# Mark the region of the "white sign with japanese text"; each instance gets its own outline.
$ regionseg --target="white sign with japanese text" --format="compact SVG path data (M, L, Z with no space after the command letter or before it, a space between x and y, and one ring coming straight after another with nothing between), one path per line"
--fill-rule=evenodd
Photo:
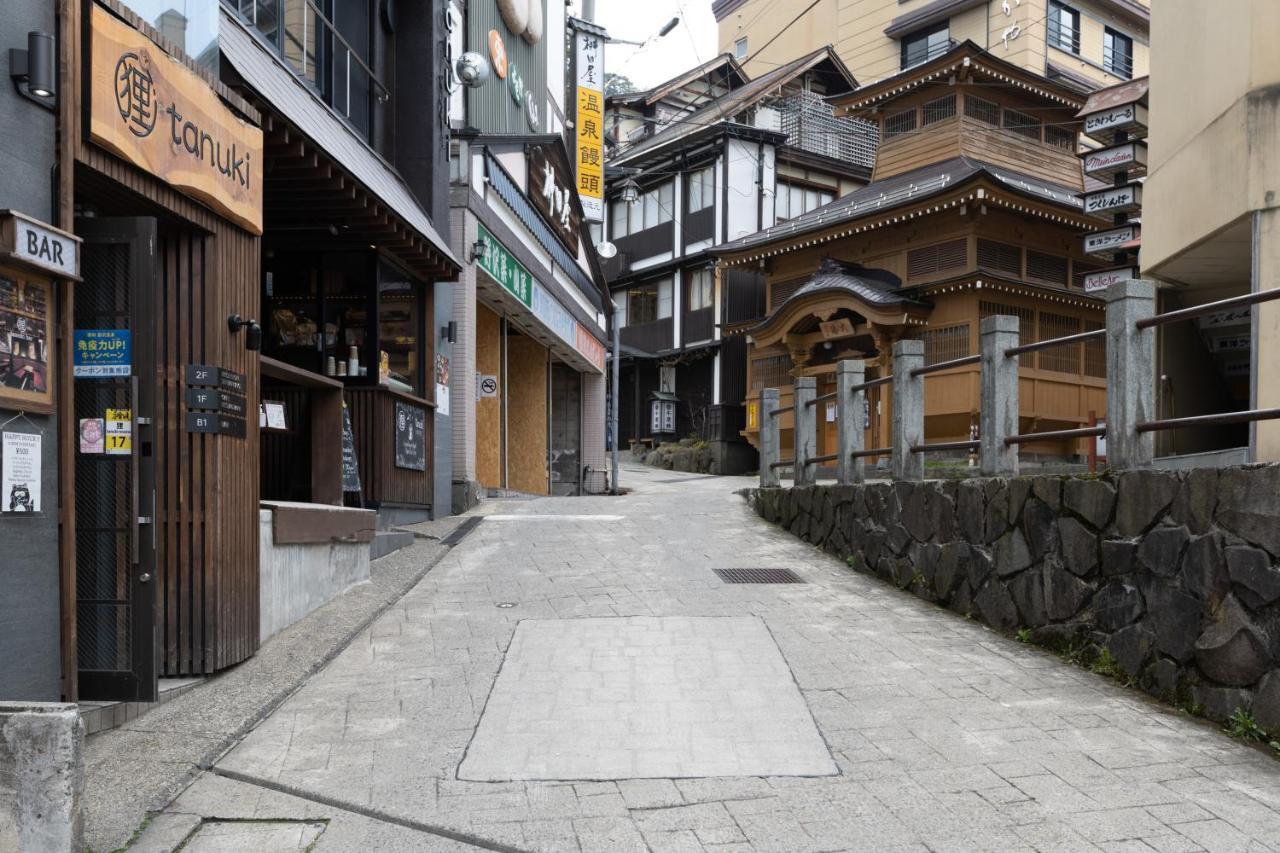
M1 440L3 445L0 464L0 513L35 513L41 510L41 450L42 438L41 434L10 432L5 431Z

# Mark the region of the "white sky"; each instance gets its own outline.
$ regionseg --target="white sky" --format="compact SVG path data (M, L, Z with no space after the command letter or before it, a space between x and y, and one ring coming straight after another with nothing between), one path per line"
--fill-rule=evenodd
M612 36L638 41L649 39L674 16L680 16L681 23L665 37L651 41L643 48L613 44L606 48L605 71L627 75L641 89L648 88L713 57L716 53L717 31L710 0L596 0L596 22L606 28ZM580 15L581 0L571 0L570 13Z

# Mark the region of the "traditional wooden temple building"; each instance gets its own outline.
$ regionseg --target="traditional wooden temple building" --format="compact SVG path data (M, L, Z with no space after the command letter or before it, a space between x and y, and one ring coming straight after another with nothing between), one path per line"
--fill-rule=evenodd
M1078 145L1078 113L1086 96L993 56L969 41L934 59L831 100L838 114L876 121L881 139L871 183L820 208L715 248L723 275L735 269L759 270L767 281L766 319L725 330L749 337L746 438L758 442L760 391L776 386L788 406L795 377L817 376L819 395L834 391L836 362L850 358L865 358L868 379L891 372L891 344L902 338L922 338L929 365L978 353L980 318L997 313L1020 317L1023 343L1099 328L1104 324L1103 302L1083 289L1083 277L1101 265L1082 253L1080 235L1104 224L1084 211L1077 196L1084 188ZM1025 432L1078 427L1105 415L1105 353L1103 345L1074 344L1023 357L1020 366L1021 426ZM978 366L966 366L931 374L926 381L926 434L930 441L964 441L976 434L981 404ZM866 447L887 446L891 413L888 385L869 391ZM1023 455L1067 460L1088 453L1084 440L1023 445ZM818 417L820 455L835 447L834 408ZM792 443L790 414L782 422L783 457Z

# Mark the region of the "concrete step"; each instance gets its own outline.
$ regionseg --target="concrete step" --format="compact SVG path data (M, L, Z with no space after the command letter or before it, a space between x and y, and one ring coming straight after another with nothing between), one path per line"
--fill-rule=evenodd
M370 544L370 559L376 559L401 549L413 543L415 537L411 532L400 530L377 530Z

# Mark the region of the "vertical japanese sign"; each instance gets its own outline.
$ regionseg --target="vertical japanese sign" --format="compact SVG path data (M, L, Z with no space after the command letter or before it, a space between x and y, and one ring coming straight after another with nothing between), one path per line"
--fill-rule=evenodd
M604 94L603 43L598 35L579 30L575 35L576 94L576 130L575 163L578 190L585 217L590 221L603 222L604 158L603 146L604 128Z

